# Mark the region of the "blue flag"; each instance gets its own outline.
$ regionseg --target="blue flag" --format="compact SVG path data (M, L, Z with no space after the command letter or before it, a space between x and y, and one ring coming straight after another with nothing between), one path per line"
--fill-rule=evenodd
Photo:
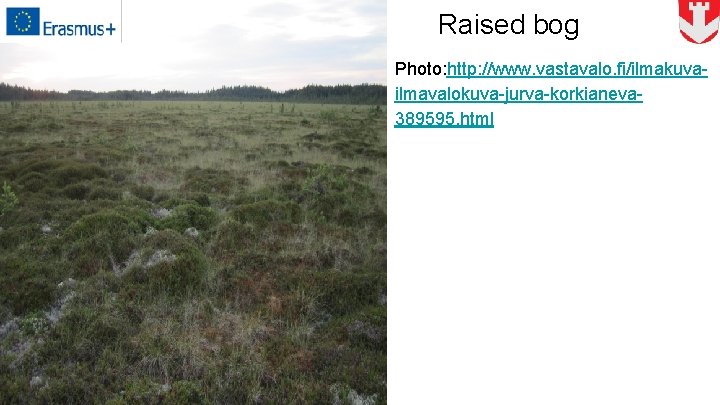
M6 29L6 33L8 36L13 35L40 35L40 8L7 8Z

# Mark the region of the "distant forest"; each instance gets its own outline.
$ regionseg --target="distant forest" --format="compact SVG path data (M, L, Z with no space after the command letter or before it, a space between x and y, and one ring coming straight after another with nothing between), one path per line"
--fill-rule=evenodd
M46 90L37 90L8 84L0 82L0 101L32 101L55 100L80 101L109 100L177 100L206 101L264 101L345 104L386 105L387 86L381 85L368 84L356 85L341 85L331 86L309 85L299 89L293 89L281 92L258 86L245 86L223 87L203 92L170 91L164 90L156 92L133 90L122 90L103 92L99 92L80 90L71 90L66 93Z

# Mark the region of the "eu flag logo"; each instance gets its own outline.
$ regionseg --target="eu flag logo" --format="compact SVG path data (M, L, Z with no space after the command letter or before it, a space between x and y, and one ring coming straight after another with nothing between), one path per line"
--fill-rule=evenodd
M8 36L13 35L40 35L40 8L7 8L6 29L6 33Z

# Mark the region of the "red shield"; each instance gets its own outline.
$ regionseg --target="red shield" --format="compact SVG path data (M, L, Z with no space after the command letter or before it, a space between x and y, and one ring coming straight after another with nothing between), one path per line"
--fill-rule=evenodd
M707 0L701 1L679 0L680 30L683 36L690 42L698 44L707 43L717 36L720 25L720 0Z

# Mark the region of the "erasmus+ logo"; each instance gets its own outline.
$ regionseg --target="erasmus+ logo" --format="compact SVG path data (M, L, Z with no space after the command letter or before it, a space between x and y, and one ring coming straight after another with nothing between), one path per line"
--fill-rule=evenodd
M68 36L72 37L77 36L112 36L116 29L111 22L107 27L103 24L58 24L51 21L40 21L40 8L12 8L8 7L6 10L6 34L9 36Z
M7 8L6 33L8 35L39 35L40 31L40 12L39 8Z

